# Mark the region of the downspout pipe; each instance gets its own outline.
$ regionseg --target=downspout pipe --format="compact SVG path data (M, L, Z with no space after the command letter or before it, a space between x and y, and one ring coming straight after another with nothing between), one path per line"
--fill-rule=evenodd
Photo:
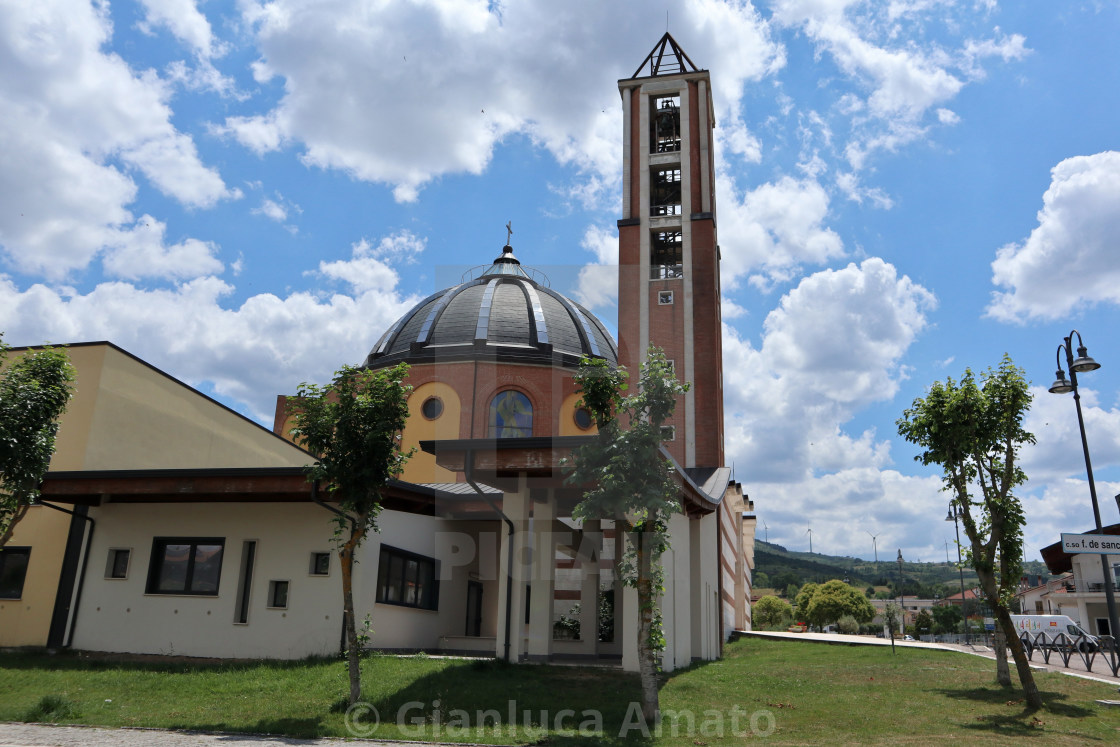
M499 508L488 495L483 492L473 478L473 450L467 450L465 457L465 480L475 491L507 525L507 570L505 616L504 659L510 663L511 629L511 610L513 577L512 575L513 553L513 536L515 532L515 526L511 519Z
M89 530L86 541L81 570L78 576L78 584L72 612L70 616L70 623L63 638L63 648L69 648L72 643L73 632L77 621L89 560L96 523L94 519L86 515L45 502L40 499L38 504L72 516L80 518L87 522L89 526Z

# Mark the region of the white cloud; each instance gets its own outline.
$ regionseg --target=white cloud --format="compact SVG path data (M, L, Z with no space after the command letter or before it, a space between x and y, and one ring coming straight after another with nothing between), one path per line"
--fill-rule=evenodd
M732 289L743 276L756 273L753 283L766 291L777 280L788 281L803 263L820 264L843 255L843 242L835 232L823 225L829 210L829 195L815 179L798 180L787 176L759 186L741 196L730 176L721 172L717 177L717 190L721 196L719 217L723 260L721 267L724 285Z
M352 245L352 259L320 263L318 273L322 276L349 284L355 293L377 292L382 293L392 293L400 277L389 265L393 263L413 264L426 245L426 240L416 236L409 231L405 230L382 238L375 247L365 237Z
M1078 156L1064 160L1052 169L1050 186L1043 196L1043 209L1037 214L1038 225L1024 241L1000 248L992 265L994 284L1005 289L994 293L987 315L1007 321L1022 321L1032 318L1052 319L1061 318L1095 303L1120 303L1120 253L1116 252L1115 237L1120 234L1120 152L1110 151L1088 156Z
M225 266L215 257L218 247L212 243L189 238L170 246L165 245L166 225L145 214L129 230L121 232L119 242L106 253L103 262L106 272L115 277L132 280L151 277L157 278L186 279L221 273Z
M580 303L590 308L602 311L612 309L617 305L618 295L618 274L619 250L617 233L615 229L598 226L590 226L585 232L581 245L595 255L597 262L582 267L579 273L577 289L575 293Z
M152 33L153 28L162 26L167 28L173 35L191 48L199 57L208 58L222 54L222 48L216 46L210 23L197 7L194 0L140 0L146 11L145 19L139 24L145 32Z
M514 0L495 6L472 0L450 0L438 3L381 2L376 13L340 0L244 2L242 15L255 31L262 58L253 71L258 80L283 77L286 93L276 108L264 114L229 117L219 129L259 152L290 146L300 147L305 164L343 171L359 179L388 185L400 201L414 201L425 184L442 174L483 172L499 139L518 132L548 150L560 162L574 167L582 183L573 194L601 201L618 178L621 124L617 94L602 86L603 79L628 77L649 49L619 46L617 29L634 23L635 4L584 1L546 4ZM707 59L694 60L701 66L724 71L714 83L718 121L737 109L745 80L764 77L782 64L781 48L771 40L767 23L750 4L692 0L674 22L674 35L685 49L704 49Z
M325 382L340 362L360 363L381 333L419 299L400 296L386 275L380 283L352 295L317 296L310 293L293 293L283 298L270 294L251 296L239 306L227 309L222 302L234 288L214 277L199 278L168 290L143 290L126 283L102 283L86 294L64 293L36 284L22 292L5 276L0 276L0 329L6 330L5 340L12 344L35 344L48 340L56 343L107 339L194 386L210 384L219 395L244 403L249 415L270 424L277 394L293 393L301 381Z
M283 205L269 198L263 198L260 206L250 211L254 214L263 216L278 223L282 223L287 220L288 215L287 210Z
M728 459L750 474L751 481L800 483L818 472L857 466L878 469L889 462L888 447L870 431L851 436L841 429L862 407L893 397L905 373L900 360L927 322L925 313L936 305L932 295L879 258L872 258L839 270L825 270L803 279L766 318L761 345L757 348L726 324L723 337Z
M0 79L0 140L4 145L5 166L0 171L0 240L11 264L23 271L57 279L86 266L101 249L115 243L133 218L128 209L139 189L126 169L139 171L160 191L190 207L208 207L237 193L228 190L217 172L202 163L192 140L172 126L167 87L153 72L136 74L119 56L101 51L112 31L105 6L94 7L80 0L45 0L33 3L8 3L0 17L0 46L5 58L5 73Z

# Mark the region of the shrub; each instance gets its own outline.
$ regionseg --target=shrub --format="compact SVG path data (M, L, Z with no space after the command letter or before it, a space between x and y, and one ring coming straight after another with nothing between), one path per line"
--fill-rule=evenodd
M28 710L24 716L24 722L57 722L79 718L80 714L75 703L58 695L44 695L37 704Z
M860 624L852 615L842 615L837 622L837 627L840 633L852 635L858 633L860 629Z

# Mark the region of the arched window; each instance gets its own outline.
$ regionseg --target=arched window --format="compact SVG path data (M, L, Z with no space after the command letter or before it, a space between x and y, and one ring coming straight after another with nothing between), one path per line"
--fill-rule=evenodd
M489 410L489 435L493 438L511 438L532 436L532 421L533 417L532 406L528 397L518 391L506 390L497 394L491 402Z

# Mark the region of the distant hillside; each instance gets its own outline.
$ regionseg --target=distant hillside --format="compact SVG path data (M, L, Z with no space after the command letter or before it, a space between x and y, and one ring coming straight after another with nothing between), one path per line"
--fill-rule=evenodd
M897 581L899 570L897 561L883 558L878 563L849 556L834 556L816 553L790 551L779 545L756 540L755 556L757 572L764 572L772 582L783 572L789 572L799 577L802 582L821 582L835 578L847 578L855 585L873 585L882 580ZM916 563L903 561L902 572L908 584L915 582L922 585L942 584L959 585L960 576L955 564L942 562L932 563ZM1038 561L1024 563L1024 573L1048 576L1045 564ZM975 587L977 580L975 572L965 567L964 582L967 588Z

